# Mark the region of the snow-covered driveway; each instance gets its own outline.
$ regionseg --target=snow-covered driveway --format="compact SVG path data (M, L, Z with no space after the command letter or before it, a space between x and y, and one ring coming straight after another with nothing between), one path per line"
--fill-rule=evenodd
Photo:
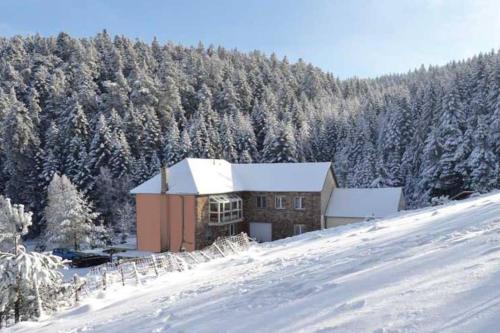
M140 287L123 287L85 300L81 306L71 309L38 323L23 323L8 330L14 332L252 332L500 332L500 193L493 194L441 207L405 213L390 219L315 232L263 245L255 245L246 253L204 264L190 271L167 274Z

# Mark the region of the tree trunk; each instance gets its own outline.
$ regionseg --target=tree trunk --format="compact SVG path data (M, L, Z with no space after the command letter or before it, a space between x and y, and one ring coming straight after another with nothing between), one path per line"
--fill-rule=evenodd
M40 296L38 283L37 282L36 277L33 281L33 285L35 293L35 298L37 313L37 317L40 318L42 317L43 313L42 301Z
M20 295L18 283L17 282L16 291L16 300L14 306L14 317L15 323L18 323L20 320L20 309L21 297Z
M18 323L20 320L20 313L21 297L19 283L19 273L17 267L16 268L16 300L14 306L14 315L15 323ZM18 235L16 235L15 238L15 250L14 248L16 259L18 255Z

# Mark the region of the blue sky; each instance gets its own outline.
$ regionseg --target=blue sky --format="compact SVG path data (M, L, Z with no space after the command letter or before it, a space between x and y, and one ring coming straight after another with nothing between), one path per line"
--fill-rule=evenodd
M162 42L171 41L185 45L196 45L200 40L206 45L213 44L245 51L257 49L269 54L273 52L280 57L287 55L292 62L300 58L342 78L353 76L368 77L397 72L405 72L424 64L443 64L451 60L464 59L480 52L486 52L500 47L500 1L496 0L329 0L240 0L187 0L183 1L157 0L2 0L0 4L0 35L30 34L55 35L62 30L78 37L91 36L105 28L112 34L120 34L149 41L155 36Z

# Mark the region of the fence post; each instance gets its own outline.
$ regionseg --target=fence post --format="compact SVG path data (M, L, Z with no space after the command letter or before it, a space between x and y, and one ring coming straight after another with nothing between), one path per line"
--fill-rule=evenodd
M104 290L108 289L107 288L107 271L105 268L102 272L103 289Z
M153 266L155 273L156 276L159 276L158 267L157 269L156 259L154 254L151 255L152 259Z
M79 301L79 295L80 287L78 281L79 279L77 274L74 274L73 281L74 286L75 290L75 303L78 303Z
M225 258L225 255L222 250L218 247L218 245L214 242L213 244L215 248L219 251L223 258L224 256Z
M195 263L199 263L199 260L194 257L190 252L186 252L187 255L191 258L192 258Z
M226 240L227 243L231 249L234 253L238 253L238 252L234 247L231 241L230 240Z
M122 286L125 286L125 282L123 269L123 265L121 264L120 263L119 268L120 273L122 284Z
M137 284L140 284L140 280L136 265L135 261L134 263L133 261L132 263L134 274L136 281Z

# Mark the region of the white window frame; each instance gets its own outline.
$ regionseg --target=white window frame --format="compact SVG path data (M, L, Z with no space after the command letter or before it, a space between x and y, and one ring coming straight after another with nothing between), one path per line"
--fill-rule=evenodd
M275 196L275 208L278 209L285 209L285 196Z
M213 195L209 197L209 225L223 225L242 221L243 217L242 213L243 209L242 199L237 195L233 193L229 194Z
M294 209L299 210L303 210L305 209L304 204L304 197L302 196L297 196L299 197L294 197L293 203ZM300 205L297 205L297 203L300 203Z
M265 196L260 195L256 197L256 205L258 209L266 209L267 207L267 197ZM263 202L263 206L262 204Z
M304 224L294 224L294 236L299 235L305 233L306 225Z

